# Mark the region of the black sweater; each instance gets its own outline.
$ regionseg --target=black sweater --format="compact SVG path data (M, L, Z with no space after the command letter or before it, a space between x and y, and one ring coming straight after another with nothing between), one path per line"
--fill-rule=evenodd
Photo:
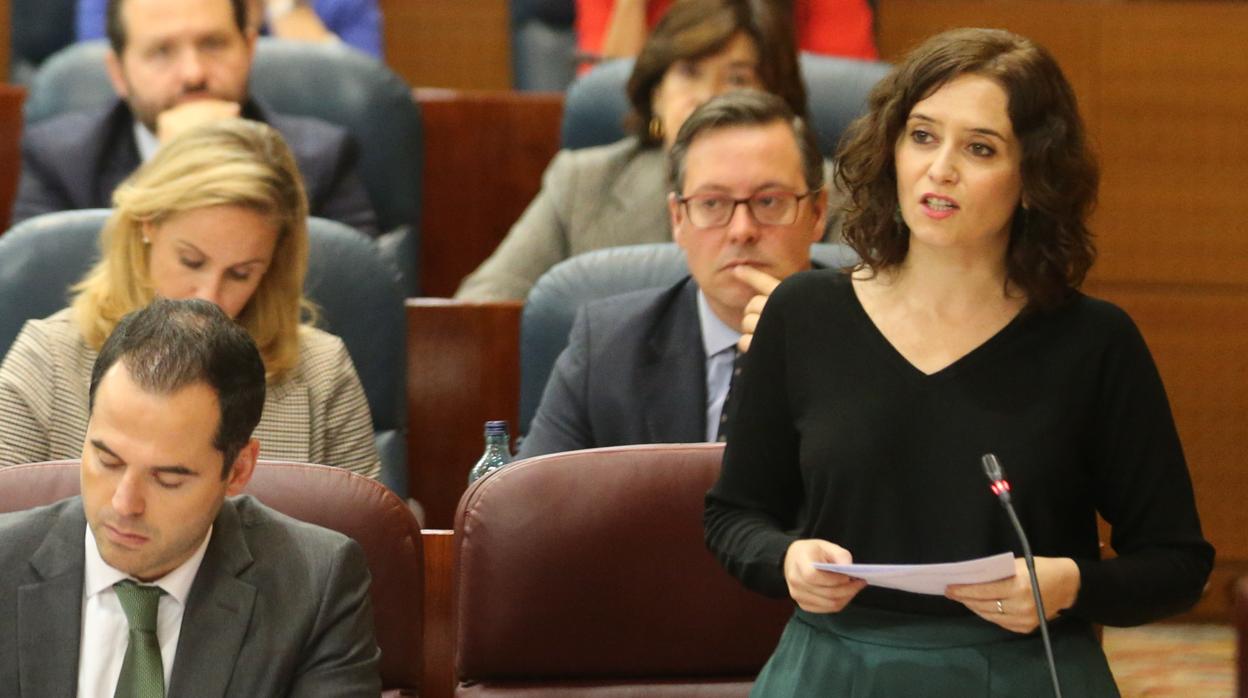
M880 333L860 305L847 276L832 270L791 276L771 296L754 339L737 391L721 477L707 496L706 541L725 567L752 589L774 596L787 595L781 564L789 543L802 538L822 538L847 548L859 563L937 563L1022 550L979 465L982 453L997 453L1013 487L1015 506L1037 556L1074 558L1082 575L1078 600L1068 613L1105 625L1138 625L1181 611L1196 602L1212 567L1213 549L1202 536L1187 468L1162 383L1144 341L1128 315L1110 303L1078 295L1053 312L1025 312L982 345L941 371L926 376L903 358ZM880 608L935 615L970 613L949 599L868 587L853 602ZM1116 558L1100 560L1096 512L1111 524Z

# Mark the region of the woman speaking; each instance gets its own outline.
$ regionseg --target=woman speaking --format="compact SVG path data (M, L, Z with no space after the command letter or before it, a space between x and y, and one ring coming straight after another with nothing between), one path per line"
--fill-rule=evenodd
M1068 696L1118 695L1091 624L1135 625L1181 611L1197 601L1211 569L1214 549L1202 537L1189 475L1162 384L1141 334L1123 310L1077 291L1095 255L1085 221L1094 202L1098 177L1072 90L1048 51L1005 31L963 29L938 35L917 48L872 92L867 113L848 132L838 154L840 182L852 198L843 235L862 260L853 270L808 272L790 277L769 298L757 326L740 383L721 477L706 498L707 543L730 572L755 591L792 598L798 607L755 687L754 696L1036 695L1047 691L1048 672L1028 573L1020 557L1007 580L948 587L944 596L927 596L869 586L853 577L816 570L812 563L941 563L1022 550L980 467L981 455L995 452L1010 474L1016 508L1030 539L1062 686ZM1101 559L1096 514L1112 525L1113 559Z

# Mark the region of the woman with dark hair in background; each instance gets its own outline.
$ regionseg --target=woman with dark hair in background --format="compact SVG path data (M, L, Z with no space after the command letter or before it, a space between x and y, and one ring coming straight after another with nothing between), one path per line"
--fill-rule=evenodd
M853 125L839 149L839 178L851 198L843 235L863 260L854 270L810 272L789 277L766 301L734 399L735 409L721 477L707 497L707 543L730 572L757 592L793 598L798 608L754 690L758 696L1047 695L1046 663L1030 581L1017 539L980 468L981 455L995 452L1009 473L1019 517L1030 539L1062 685L1069 696L1118 695L1091 624L1135 625L1180 612L1197 601L1212 567L1213 550L1201 534L1190 479L1160 377L1140 333L1122 309L1078 292L1095 253L1086 224L1099 182L1073 92L1050 53L1026 39L1003 31L968 29L937 35L914 51L871 94L868 114ZM814 563L941 563L1007 552L1016 554L1013 577L947 588L943 597L866 586L862 580L814 568ZM1100 560L1096 514L1111 524L1114 559Z
M456 297L474 300L523 299L537 279L554 264L578 253L611 246L672 241L666 205L666 152L681 125L694 108L718 94L741 88L763 89L784 98L796 114L806 116L806 94L792 40L762 5L744 0L678 0L652 33L638 57L626 88L632 107L627 126L634 135L611 145L560 152L544 173L542 189L493 254L461 284ZM829 208L838 210L835 199Z

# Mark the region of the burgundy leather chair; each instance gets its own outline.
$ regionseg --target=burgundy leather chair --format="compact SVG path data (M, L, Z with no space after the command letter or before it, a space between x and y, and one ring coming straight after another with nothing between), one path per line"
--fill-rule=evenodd
M419 525L407 505L378 482L341 469L319 465L261 462L245 491L265 504L292 517L338 531L358 541L363 549L372 575L371 592L377 638L382 653L380 667L384 696L416 696L420 685L422 621L420 601L423 587L423 553ZM0 468L0 512L15 511L51 503L80 493L79 461L64 461Z
M515 463L477 481L462 498L456 515L457 696L587 696L706 697L747 696L754 678L774 648L793 607L787 600L772 600L748 591L724 571L703 544L703 498L720 471L722 444L617 447L547 455Z

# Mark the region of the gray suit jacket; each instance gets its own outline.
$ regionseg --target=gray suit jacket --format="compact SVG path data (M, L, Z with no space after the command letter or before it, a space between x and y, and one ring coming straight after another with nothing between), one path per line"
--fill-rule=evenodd
M31 127L22 138L22 168L12 214L12 223L53 211L92 208L111 208L114 188L142 164L133 132L133 118L127 105L119 99L106 109L65 114ZM244 104L243 117L267 123L280 132L292 151L304 180L311 215L337 220L373 236L377 231L377 220L358 173L356 148L344 130L316 119L275 114L254 99Z
M181 697L268 696L378 696L381 686L368 590L369 576L361 547L341 534L291 519L246 496L227 500L216 518L212 536L187 602L167 695ZM81 500L77 497L36 509L0 515L0 637L0 686L4 695L31 698L73 697L76 692L86 523Z
M706 401L705 356L696 301L697 285L688 277L671 288L636 291L588 303L578 313L566 347L557 360L528 433L519 449L519 458L569 450L640 443L689 443L705 441Z
M614 246L672 241L666 205L666 160L662 148L641 146L633 137L606 146L560 151L545 171L541 190L492 255L463 281L455 297L473 300L524 299L539 277L558 262L583 252Z

